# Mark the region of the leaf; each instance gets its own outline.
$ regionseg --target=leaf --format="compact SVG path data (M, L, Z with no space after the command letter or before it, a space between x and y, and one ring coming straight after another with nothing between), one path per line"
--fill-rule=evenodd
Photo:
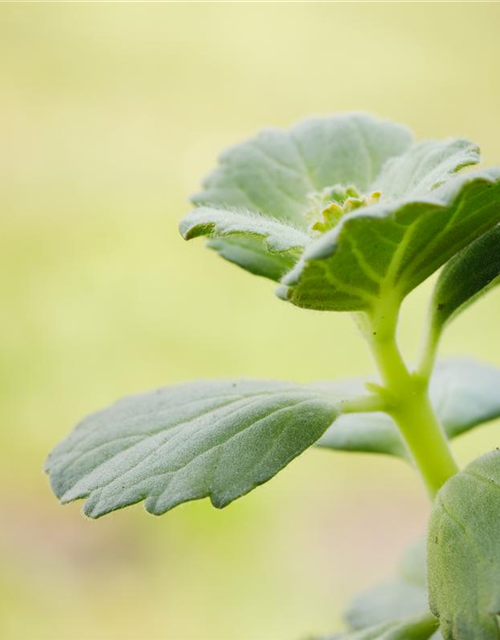
M184 218L180 224L181 233L186 240L203 235L214 235L218 236L239 235L256 236L265 239L266 247L272 252L282 252L305 247L311 240L310 236L294 226L257 213L246 211L231 211L207 207L200 207Z
M303 215L310 206L308 195L336 184L353 184L361 190L366 191L388 159L405 151L411 143L412 134L406 127L377 119L365 114L352 113L330 117L311 118L298 123L286 131L271 129L261 131L257 136L229 149L219 157L219 167L209 175L203 184L204 190L192 196L192 202L198 206L213 206L225 208L242 208L307 227Z
M459 251L500 222L500 168L484 170L455 177L429 193L414 199L402 199L361 208L345 216L336 227L308 246L297 265L284 278L276 294L298 306L321 310L373 312L385 303L387 296L400 300Z
M439 362L433 374L430 385L430 398L448 437L453 438L477 426L500 416L500 370L490 365L466 358L456 358ZM340 415L333 428L327 430L316 445L339 450L382 453L408 459L409 455L397 428L391 418L386 413L354 413ZM363 380L350 382L351 396L359 395L363 387ZM349 396L345 383L342 389L344 396Z
M468 246L448 262L440 275L435 287L431 303L431 323L436 342L446 324L464 310L478 298L500 283L500 227L496 226Z
M393 420L386 413L376 412L374 413L360 413L344 414L339 417L334 428L329 428L316 444L319 447L343 451L384 454L409 459L409 454L405 445Z
M356 596L346 612L345 618L350 630L356 630L419 614L428 610L425 566L426 560L425 540L421 539L405 552L396 577L372 588L362 592Z
M415 197L424 195L447 181L454 173L467 166L479 163L480 159L480 154L478 146L464 139L451 139L442 141L428 140L413 144L405 153L395 158L388 160L375 182L374 188L382 192L384 200L391 200L404 197Z
M405 640L412 638L430 638L437 640L442 639L436 628L438 623L428 610L426 578L426 552L424 539L419 539L406 550L400 563L396 577L361 593L356 596L345 615L350 631L343 635L333 636L339 640L349 640L391 638Z
M278 279L293 266L300 255L301 250L311 242L311 235L287 222L285 222L250 211L232 211L210 207L198 207L180 222L181 235L187 240L204 235L217 238L218 245L212 242L212 246L224 256L255 274ZM231 244L218 240L230 236L235 237L246 244ZM257 257L254 250L249 257L249 239L257 250ZM282 255L285 260L286 270L279 269ZM242 246L247 248L243 255ZM277 261L276 254L281 254Z
M446 640L498 640L500 633L498 618L500 611L500 450L496 450L475 460L460 473L448 480L437 494L431 516L428 539L429 591L431 610L440 618L442 634Z
M255 238L234 237L222 240L217 238L213 238L208 241L207 246L212 249L218 252L221 257L239 266L253 274L269 278L275 281L279 281L293 266L296 262L297 258L292 251L285 253L269 253L266 249L262 241Z
M87 497L84 512L91 517L99 517L111 511L145 500L145 509L154 514L161 514L183 502L209 496L214 506L221 508L268 480L317 440L338 414L336 399L313 387L288 383L247 381L222 381L185 384L127 398L83 420L74 430L49 456L46 467L55 493L63 503Z
M310 196L338 183L352 184L364 191L388 159L403 152L411 143L411 133L405 127L376 119L364 114L348 114L331 117L307 119L286 131L271 129L263 131L253 138L231 148L220 156L218 168L210 174L203 184L204 190L191 198L196 207L226 211L225 224L210 225L205 229L213 236L219 234L223 237L209 244L224 257L255 274L278 280L284 273L282 255L255 237L255 219L247 230L241 219L242 212L258 214L262 226L264 219L278 220L295 231L295 238L300 231L312 240L314 236L311 232L305 215L311 208ZM227 230L230 226L229 219L231 215L241 218L235 223L240 234L248 234L249 243L227 238ZM192 216L200 216L195 209L181 225L188 224ZM299 258L294 255L294 259L288 266L288 271ZM257 233L264 238L268 234ZM303 248L305 243L296 245Z

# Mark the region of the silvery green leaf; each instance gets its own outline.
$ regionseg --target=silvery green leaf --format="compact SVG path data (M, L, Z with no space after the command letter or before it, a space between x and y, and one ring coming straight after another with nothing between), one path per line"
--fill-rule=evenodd
M392 418L381 412L372 413L353 413L340 415L334 428L328 429L315 445L319 447L343 451L385 454L406 459L409 459L409 453Z
M288 130L270 129L262 131L252 138L225 151L219 158L219 166L204 181L203 190L192 197L192 202L198 206L213 206L225 208L241 208L305 226L304 213L310 206L308 195L335 184L354 185L364 192L368 189L387 160L404 152L411 145L412 134L406 127L377 119L365 114L352 113L338 116L309 118L295 125Z
M272 253L267 250L262 240L250 237L233 236L226 239L212 238L208 241L207 246L215 251L226 260L239 266L253 274L271 279L275 281L280 281L283 276L291 269L296 262L297 258L294 251L289 251L285 253Z
M181 221L180 226L181 233L185 239L189 239L204 235L211 236L247 235L251 237L259 237L263 239L269 251L281 253L294 249L302 249L312 240L308 234L289 223L280 221L267 216L249 211L232 211L210 207L200 207L192 212Z
M500 227L496 226L468 246L450 260L441 273L436 284L431 302L431 318L432 328L436 340L446 324L465 309L478 298L500 283Z
M245 381L222 381L185 384L127 398L83 420L74 430L49 456L46 467L55 493L63 503L86 497L85 513L91 517L98 517L114 510L145 500L145 507L150 513L161 514L183 502L209 497L215 507L221 508L268 480L317 440L336 418L338 411L336 399L313 386L301 386L293 383Z
M204 190L192 197L192 201L196 206L226 210L235 214L244 211L287 223L313 240L306 214L311 207L311 195L319 193L325 188L337 184L356 185L360 190L365 191L388 159L405 151L411 143L411 133L403 126L375 119L367 115L355 113L330 117L309 118L286 131L271 129L260 132L257 136L229 149L220 156L218 168L210 174L203 184ZM284 274L282 254L269 251L270 246L255 238L255 220L246 231L241 220L237 224L239 234L246 234L250 240L250 248L239 238L227 238L227 225L206 228L213 237L220 233L220 237L209 245L230 261L256 274L278 280ZM296 255L288 269L297 261Z
M432 402L448 437L453 438L477 426L500 416L500 370L490 365L470 359L456 358L439 362L433 374L430 385L430 394ZM316 445L339 450L383 453L405 458L409 457L407 450L392 419L386 413L354 413L340 415L333 427L327 430ZM363 387L363 380L350 382L352 396L359 395ZM344 384L341 389L344 396L348 398L348 387Z
M309 245L293 270L285 276L277 293L281 297L301 307L323 310L350 311L373 311L383 304L386 294L400 300L459 251L500 222L500 169L488 169L453 177L439 187L424 195L383 202L359 209L345 216L337 226Z
M241 210L229 210L202 206L189 213L180 223L181 234L186 240L205 235L221 243L220 248L212 242L212 246L230 260L246 268L253 273L261 274L278 280L283 274L278 267L282 257L287 259L286 265L291 268L298 258L301 251L313 240L307 230L296 227L291 222L279 220L256 212ZM246 252L247 258L242 257L242 245L227 243L221 240L229 237L245 241L251 240L258 251L258 266L252 266L255 262L255 251L251 256L251 261L248 265L248 248ZM268 268L262 264L262 258L269 264Z
M436 496L430 522L428 538L429 592L431 609L440 620L442 634L446 640L498 640L500 636L499 616L500 608L500 450L496 450L475 460L461 472L447 481Z
M441 141L427 140L413 144L404 154L387 161L375 182L374 188L380 191L384 200L392 200L404 197L417 197L428 193L448 180L454 173L467 166L479 163L480 159L480 154L478 146L464 139L449 139Z

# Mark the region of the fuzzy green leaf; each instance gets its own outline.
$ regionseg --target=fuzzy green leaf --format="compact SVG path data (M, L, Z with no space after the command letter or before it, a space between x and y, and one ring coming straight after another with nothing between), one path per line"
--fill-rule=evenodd
M186 240L203 235L212 236L247 235L251 237L259 237L263 239L269 251L281 253L294 249L304 248L310 241L310 236L303 231L290 224L260 214L247 211L231 211L209 207L200 207L184 218L180 224L180 232Z
M86 497L85 513L92 518L143 500L148 511L159 515L183 502L209 497L215 507L221 508L268 480L317 440L336 418L338 411L336 398L310 386L276 382L238 381L188 383L124 399L106 409L83 420L74 430L49 456L46 467L55 493L63 503Z
M432 329L437 340L445 325L464 310L478 298L500 283L500 227L496 226L464 249L451 260L444 268L436 284L431 303L431 317Z
M413 144L406 153L387 161L373 187L380 191L384 200L393 200L399 198L416 197L424 195L447 181L454 173L467 166L479 163L480 159L479 147L465 139L451 139L442 141L427 140Z
M455 177L428 194L414 199L404 199L377 204L359 209L348 215L334 228L308 247L294 269L284 277L283 284L278 290L278 295L301 307L323 310L350 311L373 311L383 304L387 295L400 300L464 247L500 222L500 169L489 169Z
M500 370L492 366L469 359L461 359L457 358L439 362L430 382L430 396L439 418L449 438L453 438L477 426L500 416ZM341 415L332 428L328 429L316 445L339 450L382 453L404 458L410 457L399 432L392 419L386 413L353 413ZM363 388L363 380L350 382L351 396L360 395ZM343 395L348 396L348 387L344 384L342 388Z
M181 235L187 240L204 235L215 239L211 246L229 260L236 263L257 275L263 275L278 280L299 258L301 251L313 240L307 230L297 228L291 223L250 211L225 210L212 207L198 207L180 222ZM225 242L228 237L235 239L241 243ZM285 272L278 267L285 258ZM249 246L255 247L254 251L249 255Z
M312 242L314 238L305 215L311 207L311 195L321 192L324 188L337 184L354 185L364 192L376 177L387 160L405 151L411 143L411 133L403 126L375 119L367 115L355 113L330 117L308 119L285 131L273 129L263 131L253 138L229 149L219 157L219 167L207 177L203 185L204 189L192 197L192 202L199 207L226 211L227 216L222 223L208 224L204 230L212 237L221 236L209 245L230 261L256 274L276 279L284 274L282 255L265 242L259 241L255 236L266 236L265 232L255 234L255 220L250 220L247 228L241 217L245 211L258 215L262 226L263 219L279 220L295 229L295 238L301 230ZM226 236L237 233L250 239L250 247L244 242ZM200 215L196 209L181 225L189 225L195 215L200 221ZM299 256L295 256L287 271L294 265ZM228 221L231 215L238 219L232 224ZM197 235L203 232L199 226Z
M429 591L431 609L440 620L442 634L446 640L498 640L500 636L499 616L500 610L500 450L496 450L477 459L446 483L437 494L431 516L428 539Z
M249 237L239 237L233 236L225 239L211 238L206 245L215 251L224 259L256 275L268 278L277 282L293 267L297 260L294 250L283 253L269 253L261 239Z
M271 129L260 132L257 136L227 150L219 158L219 167L208 176L203 184L203 191L194 195L191 201L198 206L244 209L305 226L303 214L310 206L308 195L335 184L354 185L363 192L368 189L387 160L404 152L411 144L412 134L406 127L377 119L365 114L352 113L330 117L311 118L298 123L286 131Z

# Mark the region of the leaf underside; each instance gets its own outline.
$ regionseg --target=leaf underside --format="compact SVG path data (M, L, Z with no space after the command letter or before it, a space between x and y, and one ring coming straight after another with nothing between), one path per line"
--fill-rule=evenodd
M255 275L265 277L278 282L292 268L298 259L293 250L283 253L269 253L266 249L264 243L260 240L256 238L244 237L232 237L227 239L213 238L208 241L207 246L217 252L221 257Z
M334 421L338 412L335 399L312 387L275 382L239 381L223 381L182 385L124 399L106 409L83 420L74 430L49 456L46 467L54 491L63 503L87 497L84 510L88 516L97 517L114 510L144 500L146 509L153 514L161 514L183 502L208 497L216 507L221 508L268 480L299 454L315 442Z
M436 284L431 302L432 324L433 330L438 337L445 325L481 296L500 283L500 226L496 226L471 244L450 260L441 273Z
M432 611L440 618L442 634L446 640L498 640L500 636L499 618L500 610L500 451L496 450L479 458L447 482L437 494L431 516L428 539L429 567L429 594Z
M430 383L430 397L448 438L454 438L477 426L500 416L500 370L490 365L478 362L471 359L457 358L438 362ZM318 446L346 451L389 454L398 457L409 458L409 454L393 420L385 413L355 413L340 415L334 426L327 431L317 443ZM363 388L363 380L351 382L352 396L359 395Z
M279 280L296 262L301 252L311 241L309 234L292 224L249 211L233 211L208 207L200 207L184 218L180 224L180 231L184 239L188 240L199 236L206 235L212 238L209 246L219 252L221 256L257 275L263 275L274 280Z

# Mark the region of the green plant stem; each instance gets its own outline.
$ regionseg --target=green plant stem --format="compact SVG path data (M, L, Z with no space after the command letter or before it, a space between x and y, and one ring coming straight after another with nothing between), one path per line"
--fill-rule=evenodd
M392 312L386 313L378 319L366 316L361 326L370 346L383 383L378 391L386 400L386 411L395 421L400 430L417 468L422 476L429 494L433 498L442 485L459 470L450 450L446 436L437 418L428 396L428 377L410 373L400 354L395 338L398 309L396 307Z
M373 394L350 398L341 401L341 410L343 414L352 413L366 413L377 412L386 410L386 403L384 399L380 397L380 395L376 393L371 393Z
M419 362L416 370L421 377L429 378L435 365L436 356L440 335L435 329L431 313L429 313L427 319L421 346Z

